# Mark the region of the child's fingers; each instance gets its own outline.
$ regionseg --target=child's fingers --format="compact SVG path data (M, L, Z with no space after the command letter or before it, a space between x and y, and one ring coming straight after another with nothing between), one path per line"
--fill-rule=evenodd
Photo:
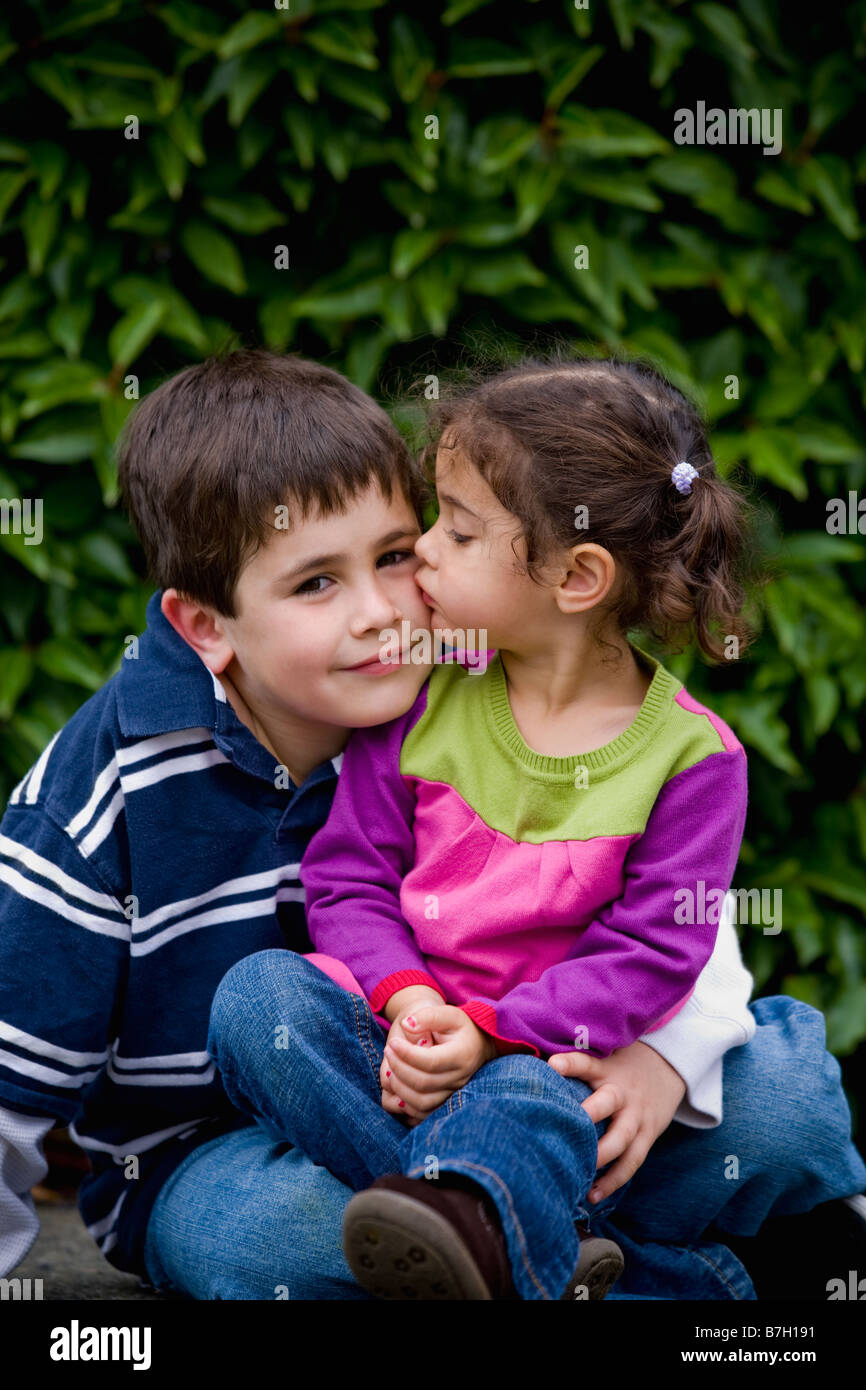
M401 1026L408 1037L412 1037L419 1032L440 1032L449 1033L464 1026L468 1017L451 1005L441 1005L423 1004L401 1019Z
M411 1087L420 1094L430 1093L441 1088L442 1082L437 1076L433 1076L415 1067L410 1063L398 1057L387 1048L383 1059L386 1072L390 1071L393 1082L398 1086Z
M624 1116L621 1124L614 1121L600 1142L597 1159L597 1169L607 1168L606 1172L597 1178L591 1190L590 1200L595 1203L616 1191L636 1173L645 1160L651 1146L651 1139L645 1132L639 1130L635 1123Z
M416 1112L414 1108L405 1103L400 1104L401 1098L390 1092L383 1090L381 1102L383 1109L399 1118L406 1118L419 1119L423 1117L420 1112Z
M403 1038L395 1031L389 1037L386 1048L397 1060L421 1072L443 1079L447 1073L456 1071L459 1065L460 1048L457 1042L443 1042L428 1048L423 1048Z
M601 1086L583 1101L582 1106L593 1122L598 1123L622 1110L624 1101L620 1092L616 1086L610 1082Z

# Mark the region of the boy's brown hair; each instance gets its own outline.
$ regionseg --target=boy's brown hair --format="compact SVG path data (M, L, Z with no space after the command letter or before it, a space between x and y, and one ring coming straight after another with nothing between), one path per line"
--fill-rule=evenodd
M180 594L234 619L236 585L243 567L276 526L277 507L288 504L290 528L319 509L323 516L344 511L349 501L376 480L389 501L396 486L420 517L426 489L408 448L387 414L365 393L333 369L293 354L278 354L262 349L237 349L183 369L146 396L127 419L116 448L121 497L143 545L150 579L159 588L176 588Z

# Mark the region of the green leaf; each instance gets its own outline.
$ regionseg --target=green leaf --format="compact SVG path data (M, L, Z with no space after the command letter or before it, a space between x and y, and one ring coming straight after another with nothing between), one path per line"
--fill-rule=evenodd
M581 193L609 202L617 203L647 211L660 211L664 204L648 186L643 175L629 170L608 173L597 169L583 168L568 174L567 179L569 185Z
M131 364L156 335L165 314L165 304L159 300L148 304L139 304L130 309L114 326L109 334L108 345L110 357L115 371L121 371Z
M304 42L324 56L371 71L378 67L378 61L373 50L375 43L375 31L365 22L350 24L342 20L329 19L314 28L304 28L302 35Z
M429 38L424 29L417 21L399 13L391 22L389 38L391 76L400 98L406 105L410 105L419 97L427 78L435 66L435 54Z
M810 569L821 565L851 562L866 559L866 545L851 539L822 532L801 532L787 536L779 551L779 559L786 569Z
M840 156L831 154L821 155L815 154L801 167L799 173L800 185L804 192L813 196L822 206L831 222L850 240L858 240L862 234L853 197L851 169L847 161Z
M159 6L154 13L171 32L195 48L206 51L214 51L222 38L223 20L209 8L192 3L192 0L172 0L172 4Z
M60 206L54 202L46 203L35 197L31 197L25 206L21 220L21 226L27 250L28 266L29 273L34 276L41 275L45 267L47 256L56 235L60 219Z
M330 321L369 315L383 312L387 290L393 290L394 286L389 277L382 276L342 291L316 293L314 289L294 301L293 310L296 317L309 317Z
M547 93L545 104L547 110L555 112L591 69L604 55L604 48L599 44L587 49L574 60L570 60L560 72Z
M754 192L779 206L792 209L804 215L809 215L812 211L812 203L795 179L793 171L783 168L769 169L757 178L754 185Z
M694 6L694 13L716 40L722 53L737 71L743 72L752 64L757 56L757 52L748 39L747 33L741 20L732 10L720 4L714 3L705 3Z
M0 225L4 221L8 211L15 201L18 195L34 176L34 172L30 169L21 171L15 170L0 170Z
M280 70L278 60L274 53L268 51L259 53L253 53L241 59L236 73L228 94L228 123L235 128L239 127L246 118L249 111Z
M135 583L135 575L122 548L114 538L100 531L93 531L79 538L76 543L77 560L84 572L118 585L129 587Z
M181 198L186 178L187 164L185 156L164 131L159 130L150 135L149 148L158 174L170 198L175 202Z
M283 33L284 22L279 14L256 11L250 11L239 20L224 34L217 47L217 54L222 59L228 59L255 47L262 43L278 37Z
M776 693L759 695L750 692L748 698L738 695L720 696L716 702L722 712L722 718L732 726L745 743L759 752L774 767L785 773L797 775L802 769L790 750L788 726L778 713L785 695Z
M57 411L40 421L23 434L7 451L10 457L53 464L71 464L89 459L101 442L101 433L97 424L88 422L80 411L70 412Z
M100 689L105 679L105 673L101 663L91 647L73 638L54 637L47 640L36 651L36 662L39 668L55 679L72 683L93 691Z
M84 338L92 320L94 311L94 304L91 295L80 299L56 304L45 319L46 327L53 341L62 348L69 358L75 359L79 357L83 346Z
M273 227L285 225L286 219L263 195L250 193L236 193L230 197L205 197L202 203L203 209L213 217L227 225L237 232L243 234L259 234Z
M494 297L514 290L522 286L541 287L546 283L546 277L529 259L524 253L516 251L506 251L492 254L472 261L467 268L463 283L464 292L473 293Z
M297 107L290 107L283 111L283 121L293 149L303 170L308 170L314 168L315 160L313 122L309 113Z
M192 221L185 224L180 233L180 239L184 250L198 270L209 279L235 294L245 294L247 287L242 261L233 243L207 224L199 221Z
M634 156L643 157L668 153L672 144L654 129L624 112L607 109L598 109L569 105L562 110L558 118L558 132L565 148L574 148L587 158L607 158L613 156Z
M13 334L0 340L0 360L5 359L35 358L40 357L51 350L51 340L41 329L32 329Z
M34 664L32 654L28 649L22 647L12 648L0 648L0 721L8 721L12 715L20 697L30 683Z
M448 65L449 76L453 78L463 78L517 75L534 71L537 63L533 57L514 49L497 39L487 38L481 40L469 39L456 35Z
M330 68L323 71L321 79L323 86L335 96L349 105L367 112L378 120L385 121L390 117L390 109L382 94L382 86L378 80L362 74L352 74L338 69Z
M442 242L445 235L441 229L404 229L394 239L391 256L391 273L398 279L405 279L424 261L434 253Z

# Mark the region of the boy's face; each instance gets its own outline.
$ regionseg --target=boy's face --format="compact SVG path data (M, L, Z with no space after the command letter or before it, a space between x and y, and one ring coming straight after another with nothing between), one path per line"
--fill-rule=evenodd
M388 502L375 481L365 493L351 500L346 513L323 516L317 512L288 530L277 530L246 564L237 583L234 619L220 618L220 625L235 655L225 669L251 709L277 720L349 727L367 727L395 718L410 708L431 667L398 659L403 647L401 621L408 618L410 631L429 628L429 612L413 576L420 563L412 548L421 531L412 507L397 490ZM378 653L389 645L385 629L397 629L398 660L382 663Z

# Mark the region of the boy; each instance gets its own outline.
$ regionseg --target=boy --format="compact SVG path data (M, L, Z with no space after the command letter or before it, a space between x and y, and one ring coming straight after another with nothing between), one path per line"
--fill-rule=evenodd
M390 721L410 706L427 672L422 665L375 661L383 629L427 626L429 615L414 579L421 495L408 452L384 412L335 372L297 358L243 351L185 369L140 403L118 451L123 493L157 585L140 645L132 644L119 671L61 730L11 796L0 833L0 1273L8 1273L29 1250L38 1228L28 1189L45 1174L40 1143L54 1121L65 1121L92 1161L78 1199L84 1222L111 1264L196 1298L363 1298L340 1252L340 1221L351 1192L269 1128L232 1108L206 1047L211 1004L222 979L245 957L252 973L274 948L310 952L297 867L309 839L327 816L349 728ZM640 1117L644 1145L665 1130L674 1112L688 1125L718 1125L722 1052L741 1058L744 1091L760 1072L763 1034L745 1007L749 984L731 929L699 985L690 1034L660 1031L610 1059L566 1058L567 1075L616 1078L623 1095L595 1106L597 1121L617 1111ZM759 1173L800 1167L787 1208L774 1194L748 1207L746 1237L770 1210L801 1210L859 1190L866 1175L849 1142L847 1110L821 1039L801 1028L802 1041L785 1055L790 1072L829 1067L828 1093L794 1132L804 1151L820 1132L826 1169L815 1177L789 1150L788 1123L756 1139L724 1122L711 1133ZM723 1275L705 1297L753 1296L740 1262L716 1244ZM701 1190L700 1129L676 1126L691 1158L693 1203ZM643 1231L629 1251L631 1287L640 1292L641 1259L654 1239ZM600 1164L640 1146L612 1138L613 1124L599 1151ZM715 1195L686 1239L696 1238L720 1209ZM339 587L327 606L311 601L322 585ZM252 990L238 1002L237 1019L257 1008ZM665 1278L672 1261L660 1260L651 1279ZM717 1002L718 980L727 981L727 1001Z

